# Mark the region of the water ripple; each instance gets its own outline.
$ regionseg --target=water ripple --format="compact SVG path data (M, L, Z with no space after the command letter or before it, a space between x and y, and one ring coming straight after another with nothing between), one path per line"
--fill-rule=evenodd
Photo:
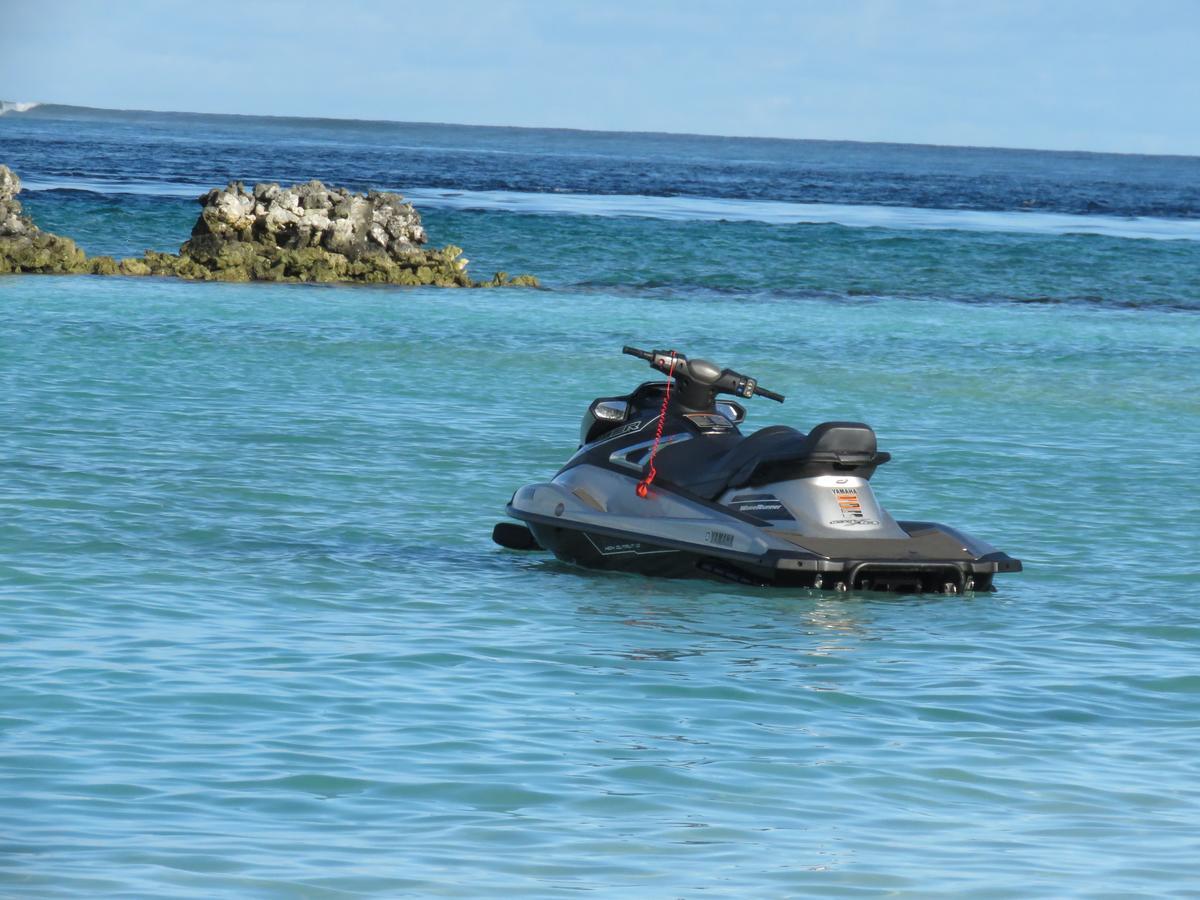
M1192 750L1200 716L1194 559L1196 498L1177 448L1197 443L1195 329L1190 320L1124 311L877 301L869 312L837 302L696 304L645 303L621 294L551 293L513 303L434 292L297 291L273 287L22 278L4 282L0 524L0 669L0 883L15 896L559 896L584 892L645 896L1103 896L1186 892L1197 878L1200 766ZM582 405L640 377L615 351L648 335L738 365L794 398L775 415L802 428L822 419L868 418L896 458L874 483L897 513L960 523L1026 559L1030 568L991 596L910 598L780 592L592 573L492 547L489 528L515 486L550 473L571 451ZM851 366L834 335L853 335L866 348ZM448 369L447 344L486 379ZM1167 359L1173 390L1153 374Z

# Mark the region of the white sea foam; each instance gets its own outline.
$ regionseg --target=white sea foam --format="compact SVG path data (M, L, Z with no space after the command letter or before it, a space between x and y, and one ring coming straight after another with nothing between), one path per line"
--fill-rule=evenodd
M35 176L22 176L23 189L27 191L71 190L88 192L105 195L124 194L193 198L216 186L215 184L154 182L138 181L103 180L80 178L56 178L48 179Z
M492 209L541 214L641 217L672 220L741 221L780 225L803 224L834 224L848 227L905 230L949 230L1040 234L1051 235L1092 234L1124 238L1170 240L1200 240L1200 219L1176 219L1014 211L990 211L727 199L718 198L526 193L510 191L450 191L413 188L405 195L418 206L466 209Z
M773 201L739 199L503 191L463 191L432 188L380 186L403 194L419 208L477 209L548 215L651 218L660 220L757 222L774 225L831 224L845 227L899 230L936 230L1057 235L1087 234L1130 239L1177 240L1200 241L1200 219L1083 215L1037 211L1001 211ZM195 198L215 185L197 183L129 182L76 179L41 180L33 177L24 179L26 190L74 189L104 194L124 193Z
M12 112L21 113L26 112L41 105L39 102L24 102L0 100L0 116Z

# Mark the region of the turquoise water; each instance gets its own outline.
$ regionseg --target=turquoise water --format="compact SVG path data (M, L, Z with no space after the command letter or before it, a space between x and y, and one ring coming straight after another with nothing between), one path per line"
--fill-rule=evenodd
M2 545L3 645L0 884L13 896L561 896L581 891L642 896L1121 896L1188 891L1197 883L1198 764L1193 749L1200 712L1195 566L1197 498L1186 458L1199 439L1195 317L1187 313L863 299L649 301L614 293L412 291L26 276L3 281ZM493 547L489 529L514 487L550 473L571 450L577 415L592 396L620 389L643 374L618 346L652 339L720 354L790 396L787 406L751 409L801 426L840 416L868 417L897 459L875 478L879 495L898 513L957 522L1025 559L1028 571L975 598L841 597L588 573Z
M44 108L0 117L0 154L28 183L21 198L41 226L74 236L93 254L177 248L199 209L189 197L231 176L401 187L417 198L433 241L465 246L474 274L536 272L546 289L493 291L187 283L158 279L3 277L0 290L0 897L48 897L941 897L1200 896L1199 498L1192 458L1200 442L1200 159L139 114ZM868 420L895 459L872 479L878 496L897 517L951 522L1026 562L991 595L919 597L780 591L592 573L495 547L489 535L515 487L548 477L572 451L587 401L625 391L648 375L621 345L676 347L756 375L788 403L751 402L749 426Z

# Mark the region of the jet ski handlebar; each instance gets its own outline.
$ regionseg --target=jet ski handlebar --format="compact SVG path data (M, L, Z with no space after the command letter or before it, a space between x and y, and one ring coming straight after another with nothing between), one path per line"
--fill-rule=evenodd
M717 393L727 393L747 399L756 395L782 403L786 398L781 394L759 387L756 380L727 368L722 370L707 360L699 359L689 361L685 355L668 350L647 351L624 345L622 352L646 361L654 368L664 373L673 374L681 388L685 405L694 408L708 408Z

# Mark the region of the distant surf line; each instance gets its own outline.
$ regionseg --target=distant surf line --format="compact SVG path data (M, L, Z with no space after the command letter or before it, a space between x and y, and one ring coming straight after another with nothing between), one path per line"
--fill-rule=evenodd
M1014 233L1051 236L1090 235L1127 239L1200 241L1200 220L1020 211L924 208L903 206L816 203L699 197L448 189L392 186L419 207L614 218L628 217L678 221L756 222L771 225L831 224L851 228L874 228L903 231L924 230ZM156 182L127 182L66 178L49 180L33 178L24 180L29 191L76 190L108 195L120 193L193 198L215 185Z
M20 113L27 112L41 105L39 102L27 102L0 100L0 116L10 112Z

